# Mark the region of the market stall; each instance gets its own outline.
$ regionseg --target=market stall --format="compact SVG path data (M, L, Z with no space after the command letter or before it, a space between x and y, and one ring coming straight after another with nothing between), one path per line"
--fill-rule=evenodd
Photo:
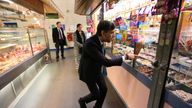
M119 94L127 105L128 107L132 108L136 108L147 107L151 84L153 69L152 62L155 62L156 52L156 45L158 41L158 37L160 29L161 15L154 15L153 10L157 1L143 0L137 1L131 1L126 0L120 1L114 5L113 9L105 9L109 11L104 13L105 19L113 21L116 27L115 32L116 30L115 38L113 44L112 51L112 55L120 55L128 53L133 53L138 54L138 58L133 61L129 60L124 62L122 67L113 67L108 69L108 77L110 81ZM136 104L139 100L140 104ZM121 80L118 79L121 78Z
M186 108L191 107L190 102L191 98L191 88L189 87L191 78L190 73L192 64L190 63L191 59L191 53L190 49L191 45L190 29L191 15L190 9L191 0L185 0L181 2L178 0L168 1L170 0L138 0L134 1L124 0L120 0L118 3L113 5L113 9L105 9L104 19L113 21L116 27L115 32L116 30L115 37L112 47L108 53L109 57L116 55L122 55L128 53L132 53L137 55L136 59L124 61L122 67L116 67L108 68L108 78L111 83L127 106L131 108L151 108L158 107L173 108L171 107L178 108L184 107ZM108 4L106 2L105 6L106 8Z

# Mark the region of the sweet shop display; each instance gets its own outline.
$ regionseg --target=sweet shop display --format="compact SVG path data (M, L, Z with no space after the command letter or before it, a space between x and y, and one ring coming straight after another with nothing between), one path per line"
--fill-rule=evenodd
M141 49L141 50L138 56L146 59L152 62L155 62L156 50L156 48L149 48L149 47L145 49Z
M141 3L144 0L140 0L136 2L142 4L133 6L132 1L127 1L128 4L130 4L131 8L127 7L120 9L115 8L106 13L105 19L113 21L116 27L115 30L115 37L112 46L112 51L113 55L135 54L135 60L123 61L128 65L127 68L123 66L128 71L133 71L129 73L132 73L139 80L145 85L151 87L152 81L157 81L151 77L154 77L162 81L162 83L166 82L164 89L170 91L172 101L173 100L177 100L181 101L177 104L188 102L186 103L191 103L192 99L192 93L185 90L187 89L192 92L192 8L192 0L183 0L182 8L179 12L180 5L179 0L159 0L149 1L147 4ZM157 62L159 62L158 66L153 65ZM168 88L170 87L174 87L174 90ZM120 4L124 6L125 2ZM120 7L118 3L116 7ZM166 56L160 55L162 54L166 54ZM174 108L174 104L171 103ZM178 17L180 19L177 21ZM175 29L177 24L177 29ZM171 47L173 43L173 48ZM153 74L157 72L158 74ZM158 75L158 77L154 76ZM181 87L178 85L182 85Z
M178 42L179 51L183 53L187 53L192 54L192 37L191 33L192 33L191 31L192 27L192 18L191 14L192 14L191 12L183 12L182 16L188 20L185 20L183 19L181 27L181 32L179 34L179 44Z
M140 68L139 66L137 70L140 72L144 73L146 75L151 75L152 73L152 69L150 67L146 66L140 66Z
M131 47L125 45L119 44L115 44L113 47L113 54L118 55L118 54L123 55L128 53L132 53L133 54L134 49Z
M147 0L149 1L143 0L141 0L136 3L128 1L122 1L115 5L120 5L116 7L119 7L127 3L131 4L131 8L128 7L124 10L120 10L122 9L115 8L106 12L104 16L105 16L105 19L110 20L115 23L115 36L112 47L112 51L113 55L123 55L128 53L137 55L137 59L130 61L124 61L130 65L136 65L136 67L140 69L137 70L142 72L140 73L145 73L145 70L142 70L144 65L144 67L153 68L152 63L155 62L156 56L156 43L158 43L158 39L160 30L160 27L162 15L157 15L153 14L153 10L157 1L153 1Z
M192 81L185 84L187 85L187 86L191 88L192 88Z
M192 37L191 33L192 27L191 19L192 11L190 10L191 2L190 0L184 0L183 2L181 11L180 16L179 24L177 27L177 32L174 47L172 54L171 60L169 66L168 76L166 86L166 88L172 87L176 89L172 90L168 90L170 91L178 98L179 98L186 103L191 105L192 99L192 56L191 43Z
M181 20L179 25L180 29L180 32L179 30L178 35L176 41L177 41L175 46L174 53L173 51L170 67L170 69L175 71L175 73L173 74L169 74L173 79L181 83L188 84L190 87L190 83L192 78L192 59L191 42L192 37L191 32L192 27L191 20L191 14L192 12L183 10L181 13ZM185 1L184 4L185 5L186 5ZM185 18L187 19L189 20L185 20Z
M188 93L182 90L174 90L176 91L171 91L180 98L187 102L188 101L192 101L192 94L190 93Z
M182 7L182 10L192 10L192 0L184 0L184 3Z
M173 74L173 72L171 73L170 71L170 74L168 76L176 81L180 83L185 84L192 81L192 77L189 76L181 73L179 73L175 71Z

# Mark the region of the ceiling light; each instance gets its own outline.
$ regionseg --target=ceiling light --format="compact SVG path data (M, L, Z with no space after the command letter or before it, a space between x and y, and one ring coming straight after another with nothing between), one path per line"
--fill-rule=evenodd
M1 0L7 2L11 4L13 4L13 1L9 0Z
M37 21L37 18L35 17L32 18L36 21Z

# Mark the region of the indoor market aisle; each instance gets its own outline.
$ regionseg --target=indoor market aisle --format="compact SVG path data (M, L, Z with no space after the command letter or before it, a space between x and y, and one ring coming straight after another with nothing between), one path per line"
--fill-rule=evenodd
M78 100L80 96L83 96L89 93L84 83L80 82L78 78L78 74L75 68L75 62L73 54L73 50L66 50L65 53L66 58L65 60L61 60L58 62L55 61L55 53L52 53L53 63L47 65L40 74L34 82L30 87L28 91L27 91L16 105L14 108L79 108ZM107 97L106 99L103 108L124 108L120 101L116 97L109 89L108 91ZM91 102L93 103L87 104L88 108L92 108L95 102Z

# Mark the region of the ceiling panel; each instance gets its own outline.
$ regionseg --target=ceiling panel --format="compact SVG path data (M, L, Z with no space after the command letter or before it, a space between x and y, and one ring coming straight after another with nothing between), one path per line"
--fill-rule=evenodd
M75 0L75 12L76 14L85 15L89 15L93 13L104 1L105 0Z

